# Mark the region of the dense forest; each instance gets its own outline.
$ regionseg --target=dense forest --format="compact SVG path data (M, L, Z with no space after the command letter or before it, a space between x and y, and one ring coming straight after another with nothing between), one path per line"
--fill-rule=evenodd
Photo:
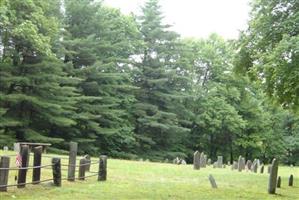
M0 146L11 145L17 141L48 142L52 144L51 151L63 153L68 147L69 140L79 142L80 152L95 155L101 152L113 157L130 159L147 158L154 161L172 159L178 156L190 160L195 150L203 151L214 160L219 155L223 155L225 161L236 160L239 155L244 155L248 160L257 157L266 162L275 157L287 164L299 164L299 0L254 0L251 4L250 19L247 30L242 31L238 40L225 40L215 33L206 39L181 37L178 33L171 31L171 26L165 24L158 0L148 0L142 8L141 16L123 14L117 9L105 6L100 1L86 0L0 0ZM200 29L200 24L193 25Z

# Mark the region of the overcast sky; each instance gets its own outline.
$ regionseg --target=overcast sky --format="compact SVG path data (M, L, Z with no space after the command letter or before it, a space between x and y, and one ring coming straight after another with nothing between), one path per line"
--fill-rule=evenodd
M205 37L214 32L219 34L227 39L237 38L239 31L245 29L249 14L249 6L248 4L250 0L160 0L166 23L173 25L173 30L186 37ZM127 14L133 12L136 14L140 14L140 6L142 6L146 0L105 0L105 3L113 7L120 8L122 12Z

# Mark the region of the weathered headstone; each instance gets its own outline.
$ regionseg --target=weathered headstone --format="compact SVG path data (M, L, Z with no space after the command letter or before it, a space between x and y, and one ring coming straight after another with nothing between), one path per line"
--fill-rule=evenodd
M234 161L233 162L233 167L236 171L238 168L238 162Z
M262 175L264 172L264 165L261 165L260 172Z
M215 179L214 178L210 173L209 178L209 180L212 187L213 188L217 188L217 185Z
M245 163L246 165L245 158L243 156L241 160L242 162L242 170L245 170Z
M3 149L3 151L8 151L9 150L8 146L4 146Z
M205 156L203 151L200 155L200 168L203 168L204 164L204 156Z
M197 150L194 154L193 164L193 168L196 170L199 170L200 168L200 154Z
M278 161L274 158L272 162L272 166L270 172L269 180L268 189L268 193L271 194L275 194L277 182L278 168Z
M277 188L280 188L281 186L281 178L282 177L278 176L277 183Z
M207 165L210 166L212 162L210 158L207 160Z
M289 186L293 186L293 175L290 175L288 184Z
M187 164L185 160L183 159L182 158L180 164L182 165L186 165Z
M269 174L271 170L272 165L271 167L271 164L269 164L267 170Z
M259 163L255 162L252 167L252 171L255 173L257 173L258 165L258 164Z
M205 168L207 164L207 155L204 155L204 163L203 167Z
M217 166L218 168L222 168L223 166L223 156L218 156L217 159Z
M238 171L241 172L243 168L242 165L242 156L239 156L238 161Z
M252 161L251 160L247 160L246 165L246 169L249 170L250 170L252 165Z
M180 159L177 157L173 160L173 164L179 164Z
M0 171L0 192L5 192L7 191L7 187L6 186L8 182L9 172L9 170L7 169L3 169L1 170ZM0 156L0 168L9 168L10 161L10 157L6 156L2 156L1 158Z
M217 168L218 167L218 163L216 162L213 163L213 168Z
M260 167L261 165L261 163L259 159L257 159L257 167Z
M85 158L81 158L79 164L80 164L79 166L79 170L78 179L81 180L85 180L85 175L86 169L87 159Z

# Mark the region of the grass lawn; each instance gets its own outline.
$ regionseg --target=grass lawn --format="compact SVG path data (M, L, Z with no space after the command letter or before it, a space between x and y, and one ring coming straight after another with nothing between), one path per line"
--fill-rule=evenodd
M0 193L0 200L20 199L23 200L29 199L44 200L60 200L77 199L81 200L90 199L102 199L106 200L113 199L182 199L216 200L225 199L229 200L236 199L268 200L281 199L287 199L294 200L299 199L299 168L279 167L279 174L282 178L281 188L277 188L277 195L267 195L268 176L266 167L265 170L266 174L255 174L251 172L244 172L232 171L229 167L222 169L214 169L210 167L194 171L192 165L178 165L124 160L108 159L108 180L105 182L97 182L97 177L91 177L84 181L68 182L63 180L61 188L52 186L51 183L43 183L39 185L27 185L26 188L18 189L14 187L8 188L8 192L4 192ZM212 189L208 179L209 174L213 175L218 185L218 189ZM52 169L42 169L42 179L52 178ZM289 174L294 174L294 187L287 187ZM17 172L11 171L9 182L14 183L14 177ZM50 158L43 158L43 164L50 164ZM28 170L27 182L31 182L31 170ZM96 164L91 167L91 171L97 171L98 167ZM15 166L15 157L11 158L11 166ZM63 178L66 177L67 171L63 171ZM66 164L68 160L61 160ZM29 163L32 163L32 156ZM4 153L0 151L0 156ZM97 158L92 159L97 161Z

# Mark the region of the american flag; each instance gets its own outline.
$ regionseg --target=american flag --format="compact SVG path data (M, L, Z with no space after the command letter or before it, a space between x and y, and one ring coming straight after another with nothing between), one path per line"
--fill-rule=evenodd
M19 152L16 157L16 165L17 167L21 167L22 165L22 158Z

